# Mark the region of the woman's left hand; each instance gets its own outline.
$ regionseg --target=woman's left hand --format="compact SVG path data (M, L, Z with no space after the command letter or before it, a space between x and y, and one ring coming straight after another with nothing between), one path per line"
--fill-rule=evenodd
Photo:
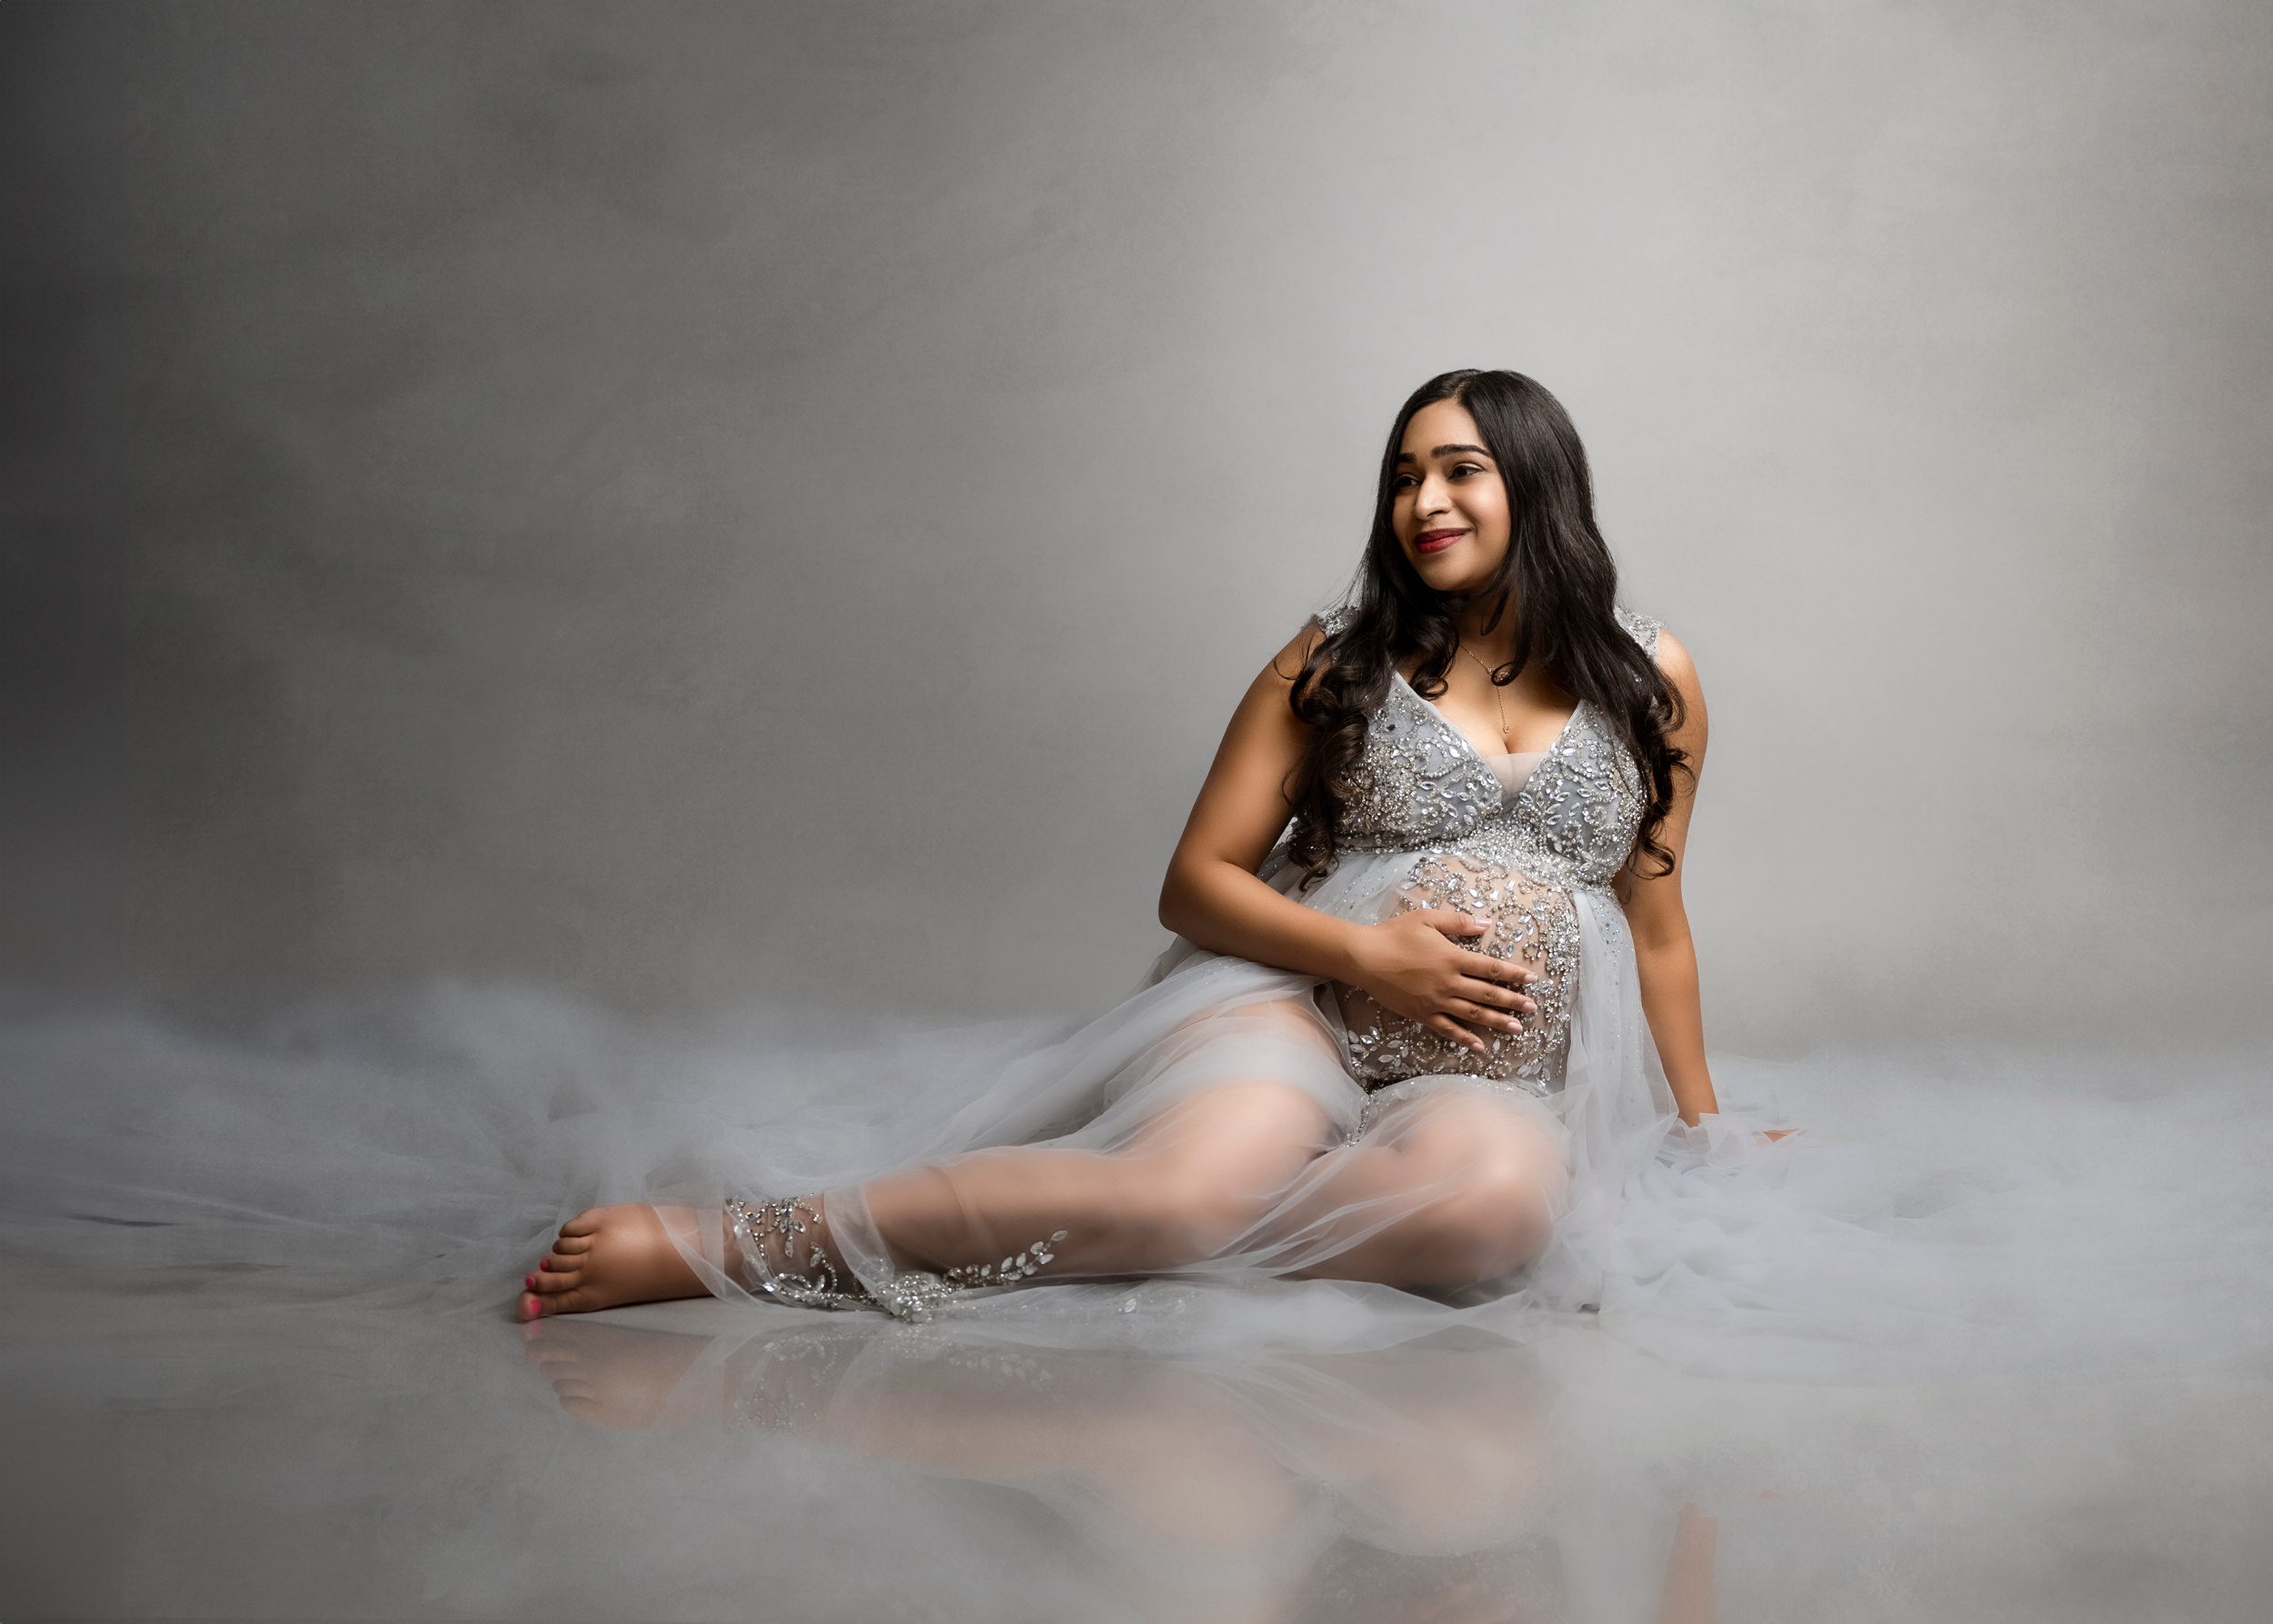
M1793 1134L1804 1132L1804 1128L1788 1128L1754 1131L1753 1136L1757 1143L1766 1145ZM1680 1118L1686 1127L1694 1129L1701 1128L1701 1115L1698 1121L1691 1122L1686 1118Z

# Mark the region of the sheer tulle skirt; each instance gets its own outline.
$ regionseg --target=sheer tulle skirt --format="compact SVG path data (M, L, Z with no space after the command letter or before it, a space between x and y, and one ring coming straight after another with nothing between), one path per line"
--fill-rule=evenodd
M1015 1056L946 1118L920 1135L878 1121L865 1136L866 1167L799 1158L794 1128L778 1139L767 1167L680 1181L650 1194L657 1208L694 1208L701 1222L671 1226L712 1293L759 1308L771 1304L749 1238L731 1233L729 1206L806 1192L826 1215L826 1235L861 1288L888 1301L906 1272L978 1271L1031 1291L1078 1280L1143 1279L1250 1283L1293 1277L1372 1283L1450 1306L1619 1314L1678 1292L1700 1311L1732 1306L1733 1276L1669 1254L1698 1220L1808 1228L1822 1216L1776 1196L1794 1151L1762 1140L1757 1119L1729 1110L1693 1129L1681 1124L1640 1009L1633 951L1616 897L1605 887L1553 891L1578 917L1578 961L1560 1088L1543 1090L1456 1071L1364 1087L1346 1065L1343 1004L1333 983L1174 942L1127 998L1094 1019ZM1303 901L1363 920L1407 905L1417 853L1347 857ZM1263 877L1293 896L1297 873L1276 855Z
M672 1227L713 1293L754 1304L766 1300L748 1237L735 1238L724 1218L729 1202L760 1203L794 1187L816 1195L833 1249L869 1294L889 1300L902 1270L993 1269L1022 1285L1129 1277L1240 1282L1287 1277L1339 1278L1442 1295L1505 1291L1549 1246L1569 1202L1572 1138L1561 1098L1461 1072L1416 1078L1367 1092L1346 1064L1343 1018L1332 983L1195 947L1179 937L1126 999L1093 1021L1016 1059L922 1142L904 1142L898 1162L850 1179L783 1168L771 1188L726 1178L656 1194L658 1207L694 1206L705 1221ZM1344 863L1308 903L1377 917L1416 858L1409 853ZM1277 862L1265 875L1290 891L1296 876Z
M1986 1165L1948 1135L1893 1136L1868 1144L1813 1129L1768 1141L1777 1111L1724 1085L1717 1114L1682 1123L1641 1009L1633 947L1616 897L1605 888L1575 887L1580 953L1560 1088L1542 1095L1477 1077L1431 1074L1369 1092L1347 1069L1332 984L1175 942L1127 997L1098 1017L1005 1056L992 1078L971 1078L956 1108L923 1130L878 1120L854 1136L858 1161L798 1157L798 1132L785 1122L765 1166L723 1170L651 1191L650 1199L716 1216L726 1201L809 1191L820 1196L834 1242L862 1287L886 1295L906 1271L986 1263L1015 1286L959 1296L954 1312L997 1317L1045 1338L1117 1313L1125 1321L1172 1302L1177 1338L1196 1334L1196 1318L1293 1329L1305 1319L1337 1341L1397 1340L1458 1323L1526 1338L1543 1321L1584 1314L1619 1337L1691 1368L1834 1380L1945 1368L2046 1368L2149 1345L2175 1308L2184 1249L2228 1257L2269 1229L2264 1212L2110 1190L1981 1142ZM1348 857L1304 901L1369 919L1396 906L1413 853ZM723 1224L706 1221L683 1248L715 1295L768 1308ZM2268 1316L2244 1308L2223 1329L2255 1335ZM1294 873L1275 861L1263 877L1294 895Z
M962 1292L946 1311L1026 1346L1384 1348L1457 1326L1528 1342L1547 1324L1587 1325L1694 1371L1835 1381L1961 1373L2203 1368L2273 1348L2273 1299L2257 1285L2273 1234L2273 1203L2258 1166L2267 1122L2263 1057L2224 1068L2173 1051L2126 1058L2018 1050L1911 1058L1825 1054L1779 1068L1716 1054L1720 1113L1681 1124L1648 1035L1624 919L1607 892L1572 893L1581 939L1560 1089L1546 1097L1450 1075L1367 1094L1341 1064L1335 1003L1312 978L1173 943L1128 996L1090 1019L947 1026L768 1007L701 1031L647 1029L549 993L460 987L306 1007L237 1034L16 995L0 1023L11 1129L0 1141L0 1219L18 1259L145 1271L151 1281L267 1279L297 1300L423 1303L438 1311L497 1314L561 1221L593 1203L644 1199L722 1217L728 1200L820 1194L858 1280L874 1288L908 1269L1051 1256L1012 1288ZM1304 900L1357 917L1394 905L1410 855L1353 857ZM934 1217L930 1255L899 1253L894 1178L930 1170L968 1179L969 1199L918 1201ZM811 1316L754 1295L715 1221L687 1250L711 1292L778 1323ZM1770 1144L1758 1130L1791 1120L1805 1131Z

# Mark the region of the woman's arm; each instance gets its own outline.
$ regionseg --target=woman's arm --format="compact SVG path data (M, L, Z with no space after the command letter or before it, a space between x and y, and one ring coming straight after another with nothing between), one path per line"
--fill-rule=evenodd
M1719 1109L1706 1059L1697 957L1681 896L1687 836L1697 782L1688 773L1676 772L1673 803L1657 837L1674 853L1675 868L1662 877L1636 872L1636 863L1657 864L1638 852L1618 876L1614 886L1623 903L1634 942L1643 1009L1682 1120L1694 1126L1701 1116ZM1696 669L1685 646L1661 627L1657 643L1657 662L1680 693L1686 715L1669 741L1687 753L1687 767L1701 774L1707 737L1707 709Z
M1517 965L1453 945L1448 932L1470 933L1484 927L1441 910L1416 910L1387 924L1363 925L1314 909L1277 890L1256 873L1294 812L1289 794L1313 730L1295 716L1289 701L1294 682L1322 630L1314 624L1290 640L1257 677L1232 717L1170 862L1159 897L1158 917L1166 927L1204 948L1362 987L1386 1006L1419 1020L1441 1035L1483 1052L1488 1048L1474 1028L1511 1026L1534 1002L1505 983L1530 978Z

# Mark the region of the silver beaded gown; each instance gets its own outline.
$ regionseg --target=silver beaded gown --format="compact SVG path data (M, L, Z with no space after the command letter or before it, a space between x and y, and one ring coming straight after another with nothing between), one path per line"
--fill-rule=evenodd
M1308 1102L1283 1158L1233 1158L1222 1170L1191 1247L1144 1271L1148 1277L1232 1282L1336 1276L1336 1257L1401 1225L1441 1248L1448 1231L1473 1267L1429 1269L1413 1294L1441 1304L1598 1312L1641 1294L1693 1293L1708 1312L1723 1289L1703 1274L1667 1281L1666 1238L1693 1220L1699 1169L1717 1178L1789 1158L1731 1110L1682 1124L1641 1010L1632 944L1612 881L1631 854L1646 800L1638 767L1606 719L1582 700L1550 748L1527 757L1487 757L1399 675L1369 719L1358 793L1345 807L1335 863L1307 888L1286 832L1257 871L1263 880L1309 907L1365 922L1413 907L1455 908L1491 922L1475 946L1533 967L1537 1010L1518 1033L1488 1033L1488 1055L1457 1047L1344 984L1213 952L1177 937L1121 1004L1050 1040L1003 1057L1000 1072L926 1131L846 1133L872 1148L866 1168L829 1163L785 1122L764 1173L679 1184L652 1195L657 1208L693 1203L706 1220L682 1248L714 1295L755 1305L782 1299L764 1264L765 1222L798 1223L781 1198L810 1190L855 1279L832 1280L843 1295L921 1318L948 1301L1038 1296L1076 1277L1061 1224L1003 1237L1000 1258L942 1278L896 1267L867 1208L866 1176L910 1160L946 1168L984 1148L1019 1146L1133 1154L1191 1097L1257 1078ZM1653 657L1660 623L1619 607L1618 622ZM1653 1215L1634 1198L1654 1175L1666 1175ZM1787 1206L1767 1213L1772 1224L1806 1225L1810 1215ZM1459 1204L1464 1227L1413 1223ZM1347 1176L1357 1154L1378 1154L1369 1179ZM1347 609L1318 617L1331 630Z

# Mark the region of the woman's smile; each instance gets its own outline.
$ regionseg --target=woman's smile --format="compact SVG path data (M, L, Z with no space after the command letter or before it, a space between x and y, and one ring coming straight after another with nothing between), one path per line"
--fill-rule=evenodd
M1439 528L1424 532L1415 539L1416 551L1425 555L1441 551L1469 532L1461 528Z

